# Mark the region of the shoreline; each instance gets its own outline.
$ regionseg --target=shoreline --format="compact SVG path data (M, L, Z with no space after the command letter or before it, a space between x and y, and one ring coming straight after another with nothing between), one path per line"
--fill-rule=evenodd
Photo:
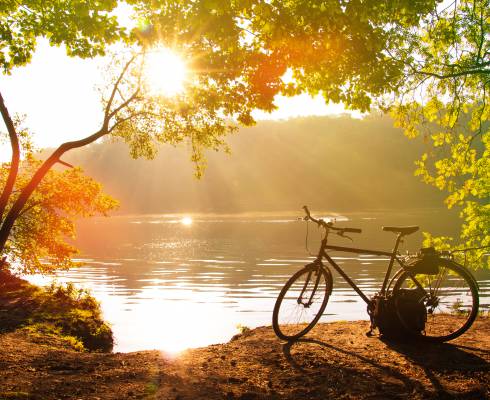
M194 399L282 400L313 399L371 399L375 398L438 399L445 398L490 399L490 317L479 317L469 331L452 342L442 344L389 342L379 336L367 337L369 321L339 321L319 324L303 338L295 342L287 343L277 339L270 325L246 330L224 343L189 349L174 354L151 350L122 353L107 352L113 336L101 335L105 340L97 346L90 346L90 340L80 337L80 332L98 335L105 325L96 302L68 289L45 291L9 274L0 278L0 400L23 399L46 400L57 399L82 400L159 399L179 400Z
M170 399L174 400L195 399L236 399L243 400L266 399L323 399L328 398L361 399L384 398L429 399L451 398L480 399L490 398L490 383L487 378L490 368L490 317L478 318L468 333L450 343L438 344L408 344L387 342L377 336L368 338L364 335L369 326L366 321L324 323L317 326L304 339L291 343L281 342L274 334L271 327L259 327L238 335L226 343L188 350L174 356L153 350L124 353L78 352L64 347L55 341L34 341L24 330L0 334L0 383L0 399Z

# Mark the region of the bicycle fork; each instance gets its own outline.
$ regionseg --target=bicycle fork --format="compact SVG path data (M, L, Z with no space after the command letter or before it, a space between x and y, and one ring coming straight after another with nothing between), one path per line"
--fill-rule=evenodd
M318 269L309 271L301 292L297 300L298 305L299 304L303 304L304 308L309 308L313 302L313 298L316 293L321 275L320 271L319 271L321 267L319 264L317 268ZM314 272L316 272L316 278L315 283L310 295L309 294L309 299L305 304L303 301L303 295L304 295L310 281Z

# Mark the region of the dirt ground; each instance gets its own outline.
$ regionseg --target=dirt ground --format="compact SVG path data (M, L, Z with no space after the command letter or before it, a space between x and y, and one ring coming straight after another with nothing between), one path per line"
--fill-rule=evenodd
M0 399L239 399L243 400L266 399L423 399L427 398L448 399L490 399L490 318L479 318L468 333L448 344L395 344L386 342L376 336L367 338L368 323L364 321L320 324L303 339L292 344L278 340L270 327L261 327L242 334L228 343L189 350L173 357L157 351L109 354L97 353L80 353L64 348L58 343L43 343L40 338L36 342L24 332L16 331L0 335Z

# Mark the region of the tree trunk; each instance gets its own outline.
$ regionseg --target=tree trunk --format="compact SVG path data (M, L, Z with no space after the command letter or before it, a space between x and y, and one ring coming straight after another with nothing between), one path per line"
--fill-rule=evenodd
M39 168L35 173L27 185L24 187L19 196L7 214L0 229L0 255L4 252L5 246L14 225L22 210L29 199L33 192L38 186L44 177L49 171L55 163L59 161L61 156L71 149L82 147L91 143L108 133L107 128L102 128L101 130L83 139L77 141L67 142L59 146L43 164Z
M17 176L20 160L20 147L18 138L13 121L4 102L2 95L0 94L0 112L7 128L12 150L11 162L8 177L0 197L0 224L1 224L5 210L14 187Z

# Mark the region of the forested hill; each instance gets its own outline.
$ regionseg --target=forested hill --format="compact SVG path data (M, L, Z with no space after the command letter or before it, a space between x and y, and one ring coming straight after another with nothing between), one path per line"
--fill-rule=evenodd
M306 203L314 209L346 211L374 209L397 209L441 206L442 193L421 183L418 177L414 177L414 162L425 150L422 140L408 140L399 129L394 129L388 117L369 117L361 121L344 117L315 117L281 121L261 121L256 127L243 129L228 139L233 154L209 152L207 169L202 180L197 180L193 174L193 167L185 148L163 147L154 161L130 159L126 145L119 143L106 143L93 145L66 156L66 161L82 166L87 173L103 183L107 191L122 201L120 213L213 212L269 211L297 210Z

